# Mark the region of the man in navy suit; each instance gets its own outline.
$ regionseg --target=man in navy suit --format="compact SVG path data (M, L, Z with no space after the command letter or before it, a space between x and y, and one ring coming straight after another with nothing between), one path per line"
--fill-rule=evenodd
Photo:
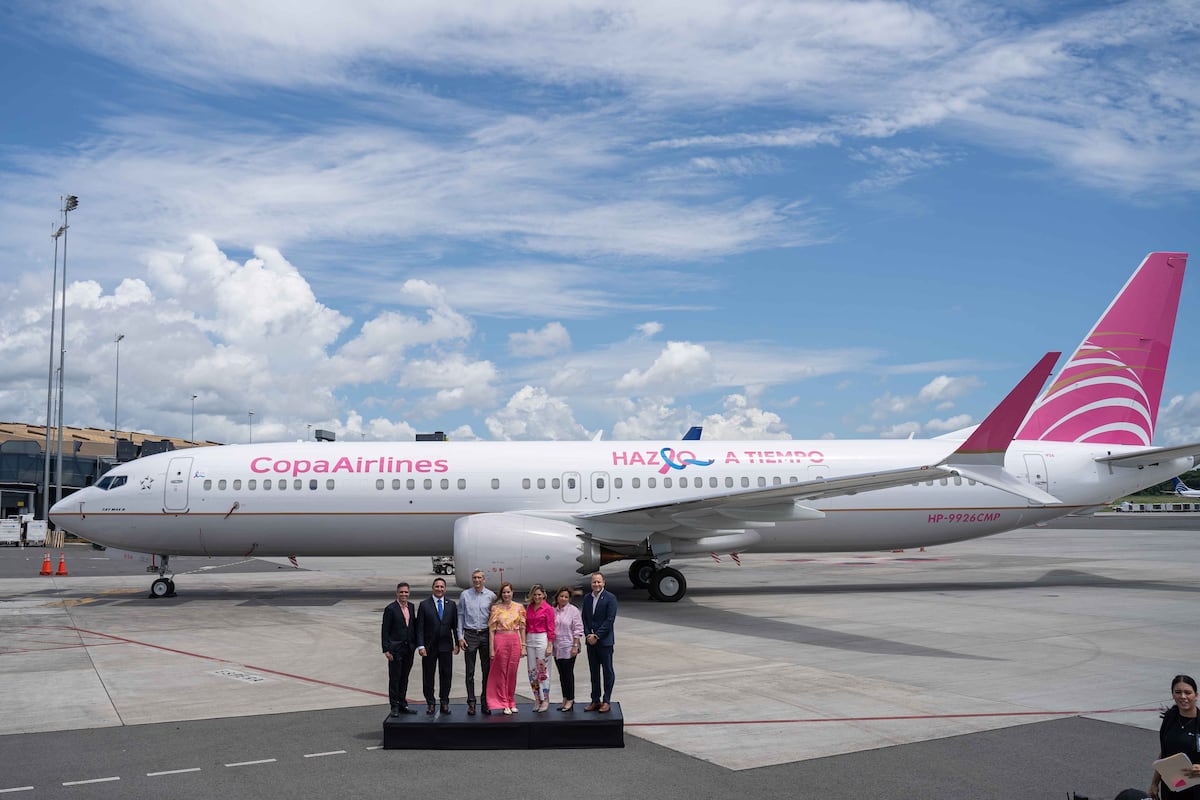
M417 612L416 640L418 652L422 657L423 689L429 715L435 712L434 677L438 673L440 709L442 714L450 714L449 699L452 678L453 658L459 651L456 633L457 629L457 605L445 598L446 584L444 579L436 578L432 586L433 596L421 602Z
M415 609L409 601L410 588L408 583L402 581L396 588L396 601L391 603L384 609L381 634L381 642L383 653L388 662L389 681L388 685L391 716L395 717L401 714L416 714L414 710L408 708L406 697L409 675L413 665L416 642L415 629Z
M591 578L592 593L583 598L582 609L582 619L586 641L591 681L591 702L583 711L588 712L595 711L606 713L610 711L610 704L615 675L613 664L615 618L617 613L617 601L615 596L605 590L604 576L600 573L594 573ZM601 673L603 673L603 695L601 691Z

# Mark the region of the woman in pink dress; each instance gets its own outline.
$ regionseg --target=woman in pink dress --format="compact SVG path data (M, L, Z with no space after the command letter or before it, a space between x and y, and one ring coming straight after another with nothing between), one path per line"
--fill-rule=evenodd
M551 684L549 665L552 657L555 632L555 613L548 603L545 591L541 585L535 584L529 592L526 616L527 665L529 681L534 700L534 712L541 713L548 710Z
M492 607L488 623L490 652L492 657L486 690L489 709L494 713L509 715L517 713L515 694L519 662L525 650L525 610L521 603L513 603L513 588L511 583L505 581L500 587L499 598Z

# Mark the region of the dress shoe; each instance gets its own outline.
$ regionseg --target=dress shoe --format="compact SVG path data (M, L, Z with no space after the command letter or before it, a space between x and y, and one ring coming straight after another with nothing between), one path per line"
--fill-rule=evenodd
M433 715L435 712L435 705L431 703L427 705L427 715Z
M443 702L440 706L440 710L442 714L446 714L447 715L451 714L451 710L448 703Z
M390 710L390 717L397 717L401 714L399 704L392 704Z
M559 710L565 712L570 712L573 708L573 700L568 701L564 701L562 705Z
M601 708L601 704L597 702L592 702L584 708L584 712L594 712Z
M416 715L417 711L407 706L402 706L399 710L399 714L412 715Z
M473 716L476 714L476 703L468 703L467 712L468 715Z
M611 708L609 703L605 702L601 703L597 710L600 713L606 713L610 712Z

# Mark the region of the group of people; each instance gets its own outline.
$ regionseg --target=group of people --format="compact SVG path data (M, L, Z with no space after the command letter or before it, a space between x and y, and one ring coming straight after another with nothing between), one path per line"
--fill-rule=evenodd
M543 587L535 584L529 591L526 604L515 601L512 583L501 583L498 594L487 587L485 572L474 570L470 588L464 590L456 603L446 598L446 580L435 578L430 595L415 608L409 599L411 588L405 581L396 586L396 601L384 608L380 643L388 665L391 716L417 713L406 700L409 675L417 656L421 658L423 691L427 714L449 714L454 655L464 652L468 715L475 715L479 706L483 714L518 714L515 696L521 658L525 659L536 714L548 711L552 684L549 663L553 658L563 698L558 711L573 711L575 690L574 665L583 644L587 647L592 699L585 712L609 713L615 674L613 662L617 600L606 588L603 574L591 575L591 592L583 597L580 608L571 603L572 591L568 586L556 590L552 606ZM476 663L482 668L481 693L476 694Z

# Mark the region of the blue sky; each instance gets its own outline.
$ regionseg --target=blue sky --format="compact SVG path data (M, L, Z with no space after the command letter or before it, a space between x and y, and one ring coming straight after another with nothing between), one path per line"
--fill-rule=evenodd
M231 442L254 440L304 438L310 426L375 441L441 429L458 438L672 438L697 423L715 438L932 436L978 422L1045 351L1073 349L1147 251L1194 249L1200 217L1200 67L1200 9L1188 2L1038 3L537 3L506 4L206 2L9 3L0 12L0 247L6 312L0 319L0 420L44 420L54 228L61 194L80 197L68 234L67 424L112 426L117 335L121 333L119 427L187 437L195 404L196 437ZM1187 281L1156 441L1163 444L1200 439L1199 278Z

